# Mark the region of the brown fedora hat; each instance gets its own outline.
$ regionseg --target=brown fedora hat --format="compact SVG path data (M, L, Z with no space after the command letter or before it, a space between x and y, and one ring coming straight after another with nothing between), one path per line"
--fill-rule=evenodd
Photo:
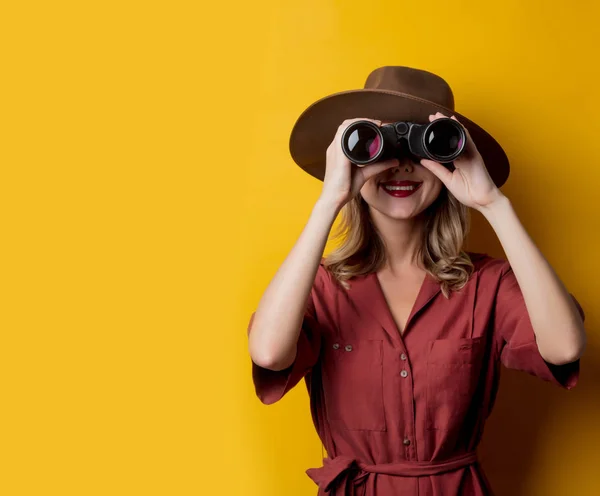
M327 96L310 105L300 116L292 129L289 146L292 158L301 168L319 180L323 180L326 166L326 150L332 141L339 126L345 119L360 118L368 118L391 122L400 120L421 123L429 123L428 116L439 111L449 117L453 114L468 130L482 156L493 181L499 187L505 183L509 174L509 162L505 152L497 141L481 127L454 110L454 98L451 88L445 80L435 74L422 70L401 66L387 66L376 69L368 75L364 89L344 91Z

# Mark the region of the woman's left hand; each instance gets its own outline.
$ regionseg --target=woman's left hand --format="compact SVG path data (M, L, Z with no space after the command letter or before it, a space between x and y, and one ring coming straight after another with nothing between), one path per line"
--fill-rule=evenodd
M440 163L423 158L420 163L438 177L452 194L462 203L472 208L477 209L485 208L503 195L493 182L485 166L483 159L471 137L467 129L463 125L467 138L467 143L463 152L454 162L455 170L451 171ZM439 118L448 117L439 112L428 117L431 122ZM451 118L460 123L453 115Z

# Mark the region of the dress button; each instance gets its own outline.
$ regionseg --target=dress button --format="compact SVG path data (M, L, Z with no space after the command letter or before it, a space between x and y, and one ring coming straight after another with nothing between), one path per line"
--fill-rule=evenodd
M352 346L350 345L346 345L345 348L346 351L352 351Z
M336 344L333 344L333 349L339 349L340 345L338 343L334 343Z
M408 376L408 372L406 370L402 370L400 374L403 378L406 378Z
M403 443L405 446L409 446L410 444L410 440L407 438L406 437L403 441Z
M401 360L406 360L407 358L406 354L404 353L403 352L400 356Z

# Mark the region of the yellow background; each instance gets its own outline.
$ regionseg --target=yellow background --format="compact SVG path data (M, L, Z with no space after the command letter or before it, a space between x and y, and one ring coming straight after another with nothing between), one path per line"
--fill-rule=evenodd
M482 461L499 495L600 495L600 397L599 280L599 80L596 1L517 1L264 1L254 2L4 2L0 16L1 66L2 267L0 489L1 495L231 495L268 496L317 494L304 469L320 465L321 446L313 430L303 383L278 404L266 408L253 395L245 326L263 291L302 229L322 185L299 169L288 156L288 136L295 119L309 103L329 93L362 86L369 71L381 65L409 65L440 73L453 87L458 109L496 136L510 156L514 170L504 191L511 197L531 235L586 310L589 345L579 386L569 393L522 374L507 373L482 448ZM493 231L476 215L470 248L501 255Z

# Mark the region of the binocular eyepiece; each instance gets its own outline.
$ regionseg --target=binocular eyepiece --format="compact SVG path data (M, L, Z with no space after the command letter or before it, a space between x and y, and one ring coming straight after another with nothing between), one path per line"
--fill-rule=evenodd
M350 161L358 166L363 166L392 158L399 158L408 153L419 159L423 158L433 160L443 164L449 164L458 157L464 150L467 140L465 130L458 122L450 118L441 118L427 124L401 121L379 127L375 123L365 120L357 121L349 125L342 134L341 143L343 152Z

